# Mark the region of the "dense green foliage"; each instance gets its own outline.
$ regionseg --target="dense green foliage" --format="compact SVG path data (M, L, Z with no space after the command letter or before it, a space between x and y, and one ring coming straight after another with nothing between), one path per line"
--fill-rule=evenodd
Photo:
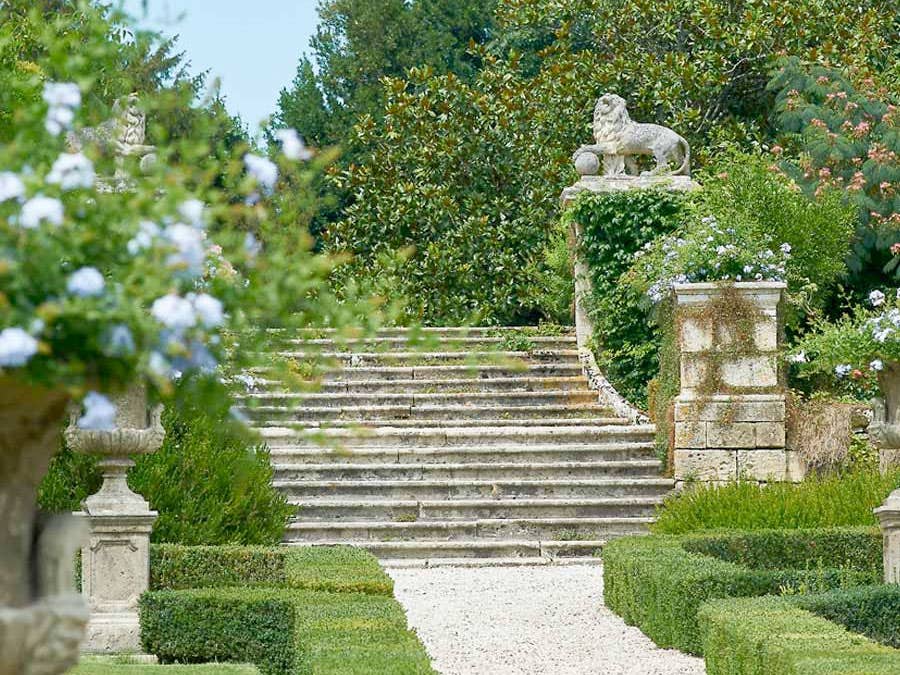
M575 179L569 160L572 151L590 138L590 111L599 92L614 91L625 97L635 120L666 123L689 138L701 163L722 147L745 146L769 137L768 119L775 95L765 88L780 53L811 61L858 67L863 72L883 73L896 57L897 29L890 1L882 0L861 9L835 1L802 0L786 11L774 0L733 4L701 1L509 0L499 3L494 43L483 54L483 66L471 82L418 69L403 80L389 80L383 120L366 120L356 128L354 142L369 152L340 178L354 199L343 220L324 233L330 248L354 252L360 259L347 275L371 273L387 278L416 301L409 314L431 322L452 321L475 314L497 322L525 321L537 314L535 266L557 213L558 193ZM416 248L406 264L398 264L388 252Z
M879 643L900 649L900 585L877 585L861 588L836 591L827 594L805 597L799 600L799 604L806 609L844 626L852 632L863 634Z
M262 547L151 545L151 590L164 590L232 586L275 586L298 589L392 595L393 582L380 566L375 558L363 550L344 547Z
M678 227L686 215L686 199L683 195L663 190L642 190L596 195L587 194L579 198L566 214L565 219L577 222L582 230L580 254L588 266L592 295L585 299L594 329L595 352L600 366L619 393L643 406L646 402L646 385L659 369L658 354L659 332L655 323L648 315L646 298L620 278L631 267L635 253L646 244Z
M139 458L129 475L129 486L145 497L159 514L152 533L152 541L191 545L242 544L273 544L281 540L286 522L294 512L283 495L271 486L272 472L267 448L247 429L230 415L228 400L220 386L210 380L184 384L163 415L166 438L158 453ZM43 509L51 512L79 510L82 500L99 489L100 481L95 460L64 449L54 460L39 490L39 501Z
M688 551L687 547L703 548L702 540L666 536L628 537L610 542L604 549L604 597L608 606L628 623L637 626L659 645L697 654L702 650L701 633L697 621L697 613L702 603L710 599L776 594L785 590L800 591L820 591L874 582L881 576L880 568L852 568L848 563L867 561L860 551L868 551L872 533L860 532L857 539L852 536L833 537L827 530L816 533L798 533L797 544L808 552L809 558L795 557L793 561L806 563L801 567L774 569L762 567L758 568ZM817 538L827 543L823 550L836 559L826 558L817 551L815 545ZM758 551L755 557L773 561L778 552L777 548L771 556ZM763 546L770 540L757 538L757 546ZM777 546L783 544L776 538Z
M339 145L347 140L349 130L364 116L381 117L385 95L381 80L386 77L404 77L409 68L428 66L436 73L454 73L465 79L470 79L479 65L480 59L468 49L471 42L479 45L490 38L495 0L416 0L412 2L401 0L320 0L318 8L320 22L310 44L313 57L301 56L293 84L281 92L274 121L277 126L293 127L310 142L318 146Z
M407 630L405 614L392 595L392 583L372 555L357 549L322 547L296 548L196 547L154 546L151 551L151 590L140 599L142 646L165 662L235 661L256 663L263 673L357 675L374 672L399 675L432 674L427 655L413 632Z
M876 471L857 471L820 477L811 475L803 483L774 483L762 488L754 482L736 482L721 486L699 485L667 499L659 511L653 531L662 534L677 534L725 528L747 530L784 528L789 529L877 525L871 510L882 504L889 493L900 485L900 474L883 476Z
M879 645L798 607L800 603L781 598L766 597L721 600L705 604L700 611L706 669L708 675L748 675L762 673L769 675L831 675L835 673L855 673L861 675L889 675L900 671L900 651Z

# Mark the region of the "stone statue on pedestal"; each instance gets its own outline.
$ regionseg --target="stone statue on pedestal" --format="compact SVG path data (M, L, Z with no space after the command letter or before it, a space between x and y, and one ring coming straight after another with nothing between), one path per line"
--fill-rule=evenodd
M625 100L615 94L606 93L598 99L594 109L593 130L595 143L581 146L573 156L575 166L581 176L598 176L602 159L604 177L611 177L640 174L635 157L644 155L653 157L656 163L655 168L644 174L654 176L675 175L690 176L690 149L686 140L675 132L660 125L633 122L628 113Z

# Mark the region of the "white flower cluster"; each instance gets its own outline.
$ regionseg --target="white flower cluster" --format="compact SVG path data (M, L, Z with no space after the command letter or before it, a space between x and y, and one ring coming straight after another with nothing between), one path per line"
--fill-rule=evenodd
M299 161L307 161L313 158L313 154L306 146L304 142L295 129L291 128L280 129L275 132L275 137L281 144L283 153L288 160Z
M255 179L262 189L264 193L269 194L273 192L278 179L279 171L277 165L269 159L253 154L249 153L244 156L244 163L249 175Z
M9 327L0 331L0 367L7 368L15 368L23 366L38 352L38 341L27 332L19 327Z
M79 188L90 189L94 187L95 175L92 162L81 153L63 153L56 159L45 181L50 184L58 184L63 191L71 190Z
M179 205L179 215L188 222L174 222L163 228L151 221L141 221L137 234L126 244L130 254L134 255L158 245L173 249L167 260L168 265L174 268L182 269L191 277L198 277L203 273L206 260L210 253L205 230L205 206L198 200L189 200Z
M74 120L75 110L81 105L81 91L76 83L63 83L49 82L44 84L43 99L48 105L48 110L45 122L45 128L52 136L58 136L62 131L70 129Z
M83 430L106 431L114 430L116 419L116 406L105 396L91 390L83 400L83 413L77 421L77 426Z

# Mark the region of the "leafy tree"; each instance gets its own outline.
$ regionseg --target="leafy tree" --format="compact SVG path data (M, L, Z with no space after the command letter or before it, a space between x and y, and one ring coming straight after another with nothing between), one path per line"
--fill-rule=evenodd
M790 155L799 155L798 163L785 162L784 166L802 186L815 193L834 187L840 188L859 209L860 220L854 254L850 261L854 277L851 284L861 295L879 286L893 283L888 275L900 276L900 269L890 248L900 240L900 111L900 90L891 91L877 85L872 77L855 77L839 69L804 65L796 59L789 59L770 85L777 92L776 121L782 133L780 139Z
M331 249L348 250L360 258L357 272L379 267L387 249L416 248L405 265L390 264L390 275L417 299L410 313L432 322L452 320L476 312L487 321L526 321L536 314L534 265L558 216L558 194L576 178L569 160L572 151L590 138L591 113L598 93L614 91L625 97L635 120L665 123L686 136L694 148L695 163L702 164L723 148L755 146L770 138L769 120L775 96L766 87L780 55L793 55L810 62L851 66L878 79L890 71L898 55L898 24L893 0L877 0L862 7L833 0L798 0L786 6L777 0L500 0L492 45L479 51L484 65L473 81L424 69L388 83L383 118L369 117L357 126L355 143L371 152L340 176L355 200L343 221L329 228L324 238Z
M318 146L343 144L356 121L363 113L380 117L385 99L381 78L404 76L410 67L429 66L439 73L453 73L470 80L479 66L479 58L469 51L469 43L483 44L491 34L492 15L495 0L376 0L321 0L318 9L321 20L311 44L313 57L302 56L292 86L281 91L274 124L295 128L310 142Z

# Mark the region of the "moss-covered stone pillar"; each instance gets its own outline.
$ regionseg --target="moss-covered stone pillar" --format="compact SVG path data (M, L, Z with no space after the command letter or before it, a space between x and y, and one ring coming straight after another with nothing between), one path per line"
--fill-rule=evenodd
M680 356L680 392L674 404L674 477L679 484L689 481L724 482L740 478L762 482L800 480L803 472L797 456L786 449L786 394L780 356L781 334L779 309L785 284L780 282L746 282L733 284L711 283L676 285L676 325Z

